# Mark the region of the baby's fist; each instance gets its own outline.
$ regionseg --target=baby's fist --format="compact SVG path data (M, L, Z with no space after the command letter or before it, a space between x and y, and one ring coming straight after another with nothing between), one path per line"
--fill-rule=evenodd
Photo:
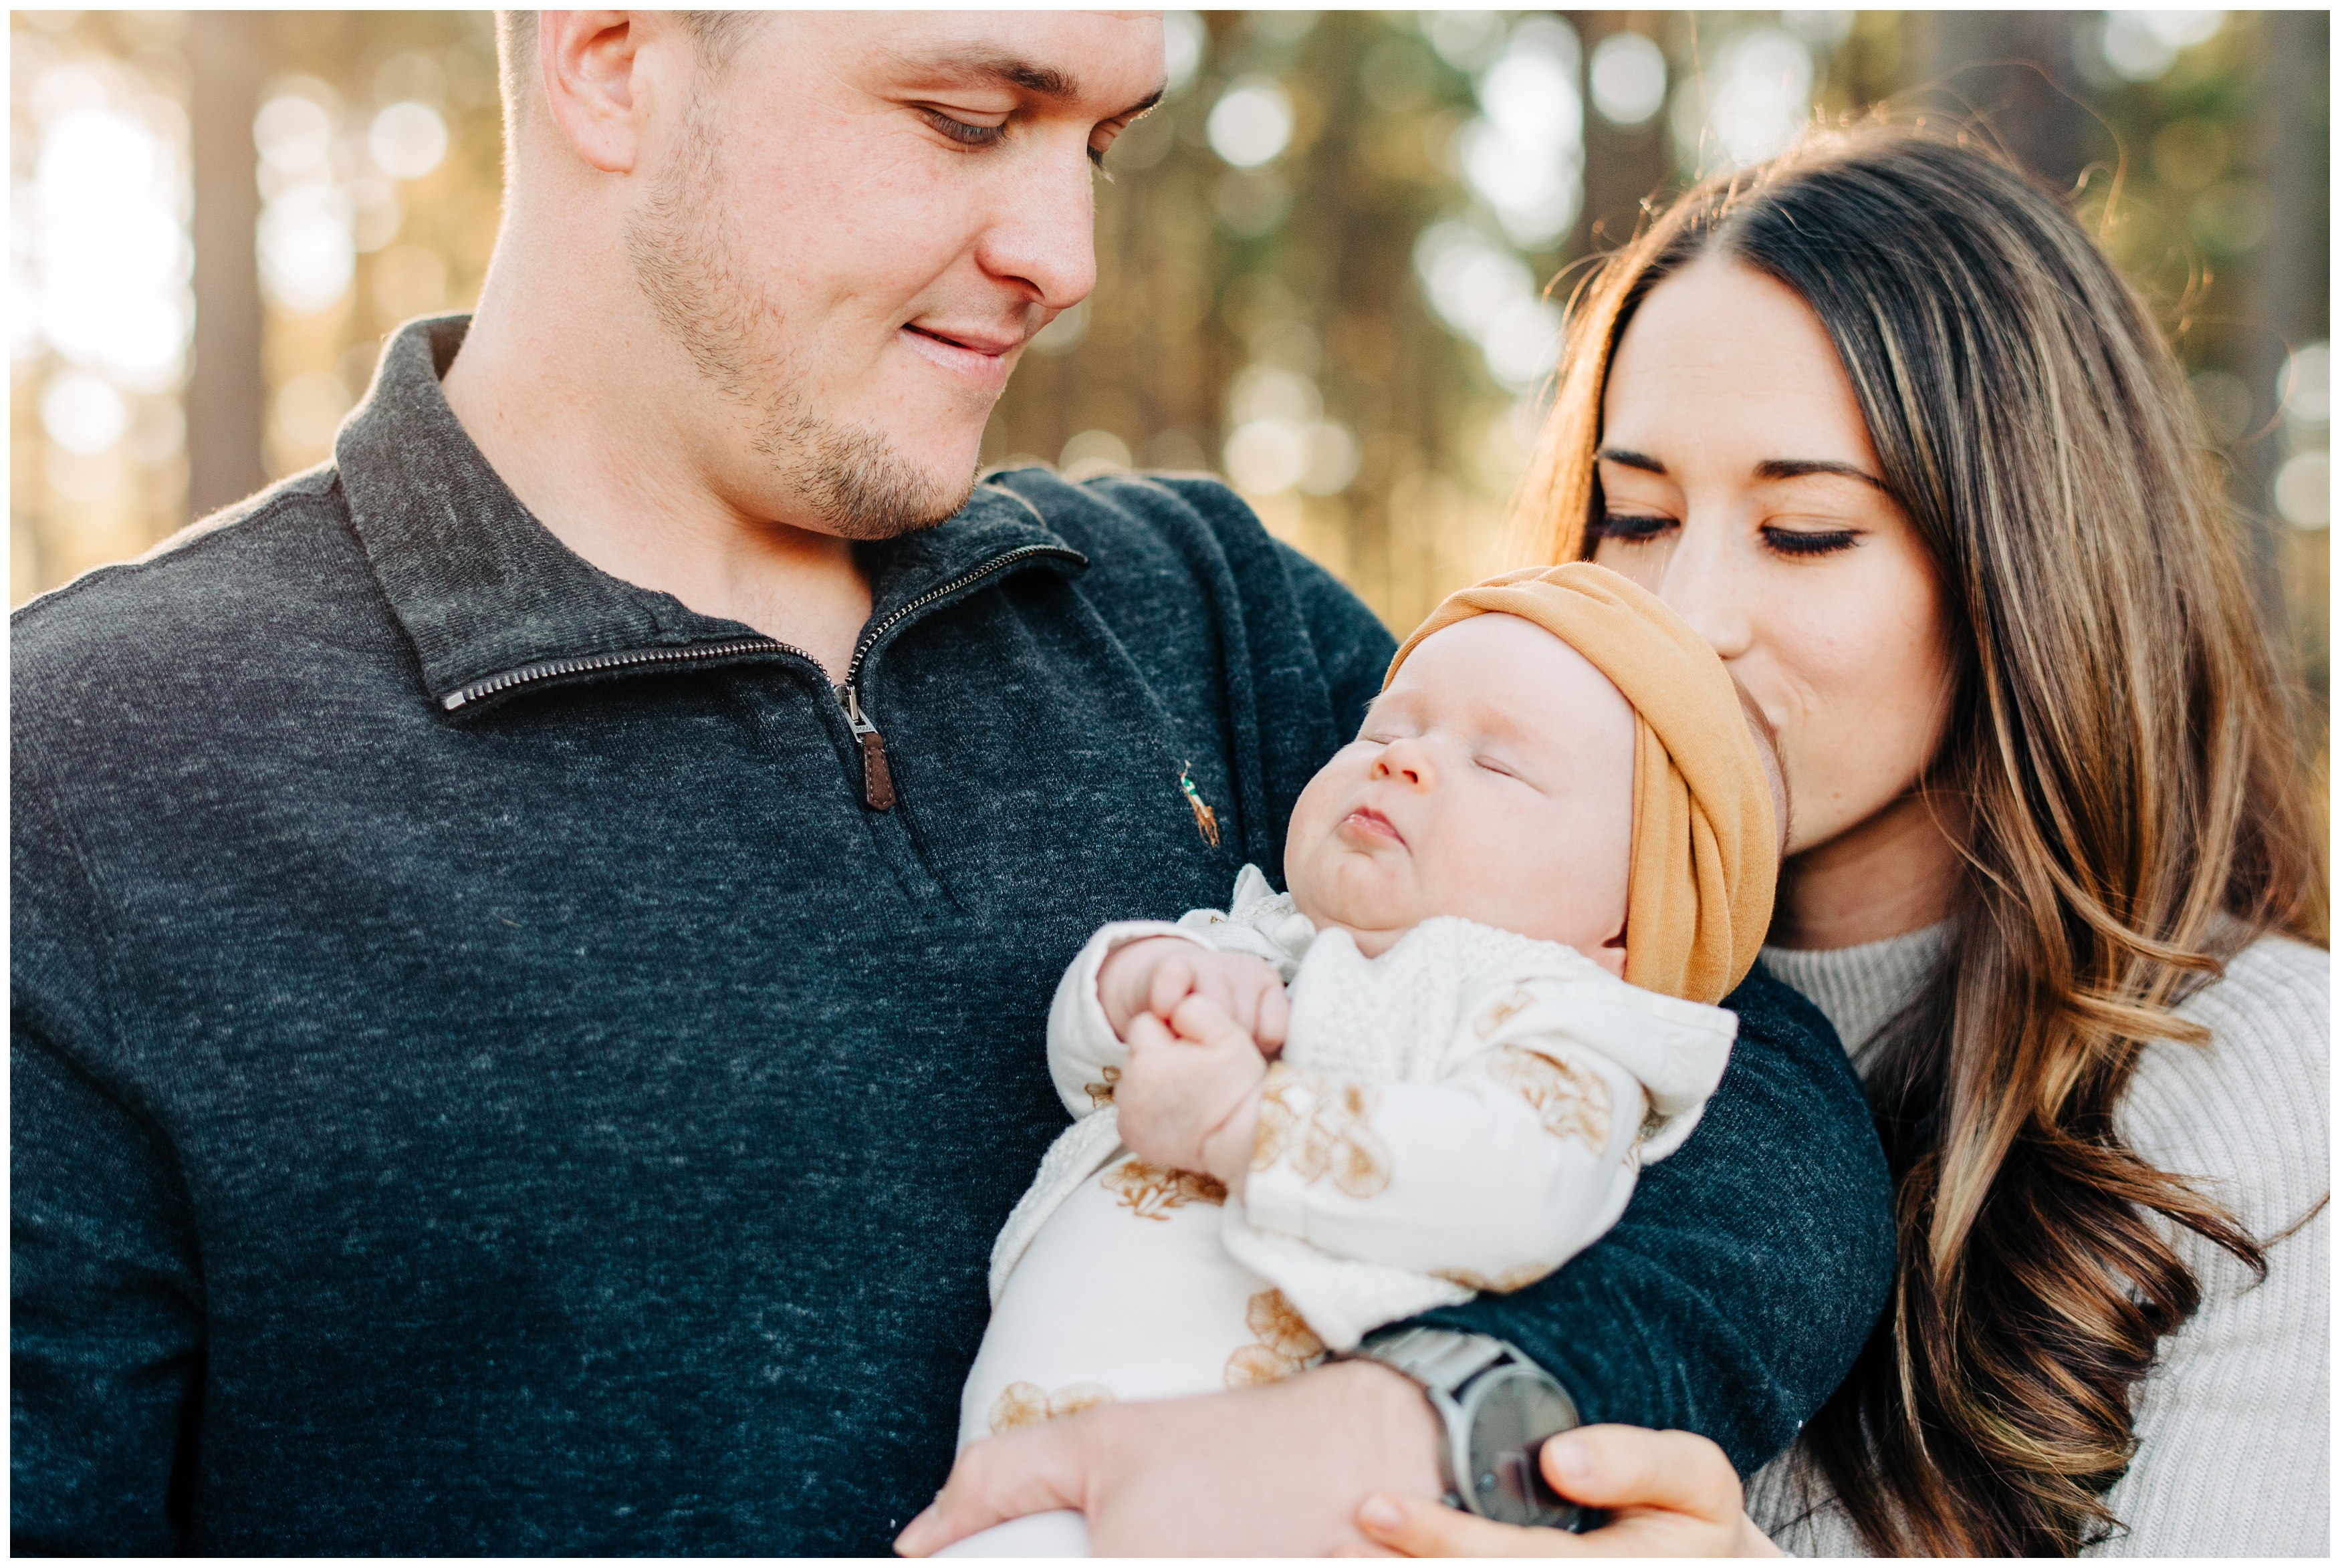
M1289 1001L1284 983L1274 965L1249 954L1224 952L1176 938L1148 938L1120 948L1108 956L1099 972L1099 999L1115 1032L1127 1041L1132 1020L1145 1014L1168 1023L1187 997L1199 997L1211 1002L1250 1038L1261 1056L1273 1057L1280 1052L1289 1030Z
M1175 1008L1170 1026L1147 1012L1133 1019L1126 1035L1131 1052L1115 1094L1119 1132L1125 1143L1144 1160L1173 1169L1207 1172L1240 1193L1255 1128L1258 1091L1267 1070L1251 1036L1208 998L1190 995Z

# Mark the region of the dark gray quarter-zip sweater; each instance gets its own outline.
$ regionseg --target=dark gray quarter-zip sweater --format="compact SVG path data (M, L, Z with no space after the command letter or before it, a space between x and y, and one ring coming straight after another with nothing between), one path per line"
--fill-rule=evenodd
M531 519L469 442L438 390L464 325L448 319L403 330L329 468L292 479L142 563L99 570L19 611L12 625L12 1533L19 1552L878 1553L947 1473L959 1386L983 1328L988 1246L1062 1120L1043 1062L1043 1015L1059 971L1097 923L1219 902L1244 861L1278 870L1286 816L1301 785L1356 726L1393 646L1365 609L1209 480L993 479L946 526L868 551L877 606L844 697L803 655L595 570ZM1882 1168L1858 1090L1819 1015L1760 974L1740 991L1738 1057L1691 1145L1652 1172L1613 1235L1542 1286L1437 1315L1514 1339L1567 1382L1590 1416L1705 1430L1747 1465L1780 1448L1849 1364L1876 1315L1889 1253ZM1215 810L1221 843L1205 843L1180 776Z

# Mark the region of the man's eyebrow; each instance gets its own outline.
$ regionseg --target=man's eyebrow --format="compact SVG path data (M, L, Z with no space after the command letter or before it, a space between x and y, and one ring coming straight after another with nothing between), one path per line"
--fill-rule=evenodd
M1007 86L1056 100L1069 101L1080 95L1078 79L1063 70L1006 55L950 57L933 61L928 67L935 75L967 84L985 84Z
M930 63L926 69L930 75L963 85L996 85L1008 87L1064 104L1076 100L1082 92L1078 78L1054 66L1035 64L1014 56L992 55L941 59ZM1158 105L1167 89L1165 84L1134 104L1107 118L1130 118Z
M1756 466L1755 478L1767 480L1787 479L1815 475L1834 475L1860 480L1881 491L1886 488L1882 480L1854 465L1837 461L1815 459L1768 459Z

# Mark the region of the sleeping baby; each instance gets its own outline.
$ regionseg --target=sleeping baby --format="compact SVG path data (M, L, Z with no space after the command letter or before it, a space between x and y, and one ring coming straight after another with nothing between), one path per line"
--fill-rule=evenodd
M1169 1397L1285 1377L1387 1324L1485 1290L1514 1290L1560 1267L1618 1220L1643 1165L1667 1157L1691 1132L1726 1065L1737 1020L1715 1004L1750 968L1770 919L1784 814L1776 761L1760 722L1709 647L1655 597L1605 569L1581 563L1505 575L1452 597L1401 648L1359 735L1308 784L1289 824L1284 894L1245 866L1226 908L1101 929L1065 974L1049 1022L1049 1068L1075 1122L1052 1149L994 1248L993 1316L964 1393L959 1444L1115 1400ZM1017 1530L1018 1553L1079 1552L1078 1515L1066 1514L1055 1541ZM986 1554L980 1536L953 1553Z

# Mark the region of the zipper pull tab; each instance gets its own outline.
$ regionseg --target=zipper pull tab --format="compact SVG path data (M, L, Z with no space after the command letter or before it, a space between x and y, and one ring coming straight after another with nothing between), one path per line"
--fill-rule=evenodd
M895 803L896 795L883 738L874 725L860 711L857 688L849 683L839 689L852 731L859 742L863 767L865 801L869 809L887 812Z

